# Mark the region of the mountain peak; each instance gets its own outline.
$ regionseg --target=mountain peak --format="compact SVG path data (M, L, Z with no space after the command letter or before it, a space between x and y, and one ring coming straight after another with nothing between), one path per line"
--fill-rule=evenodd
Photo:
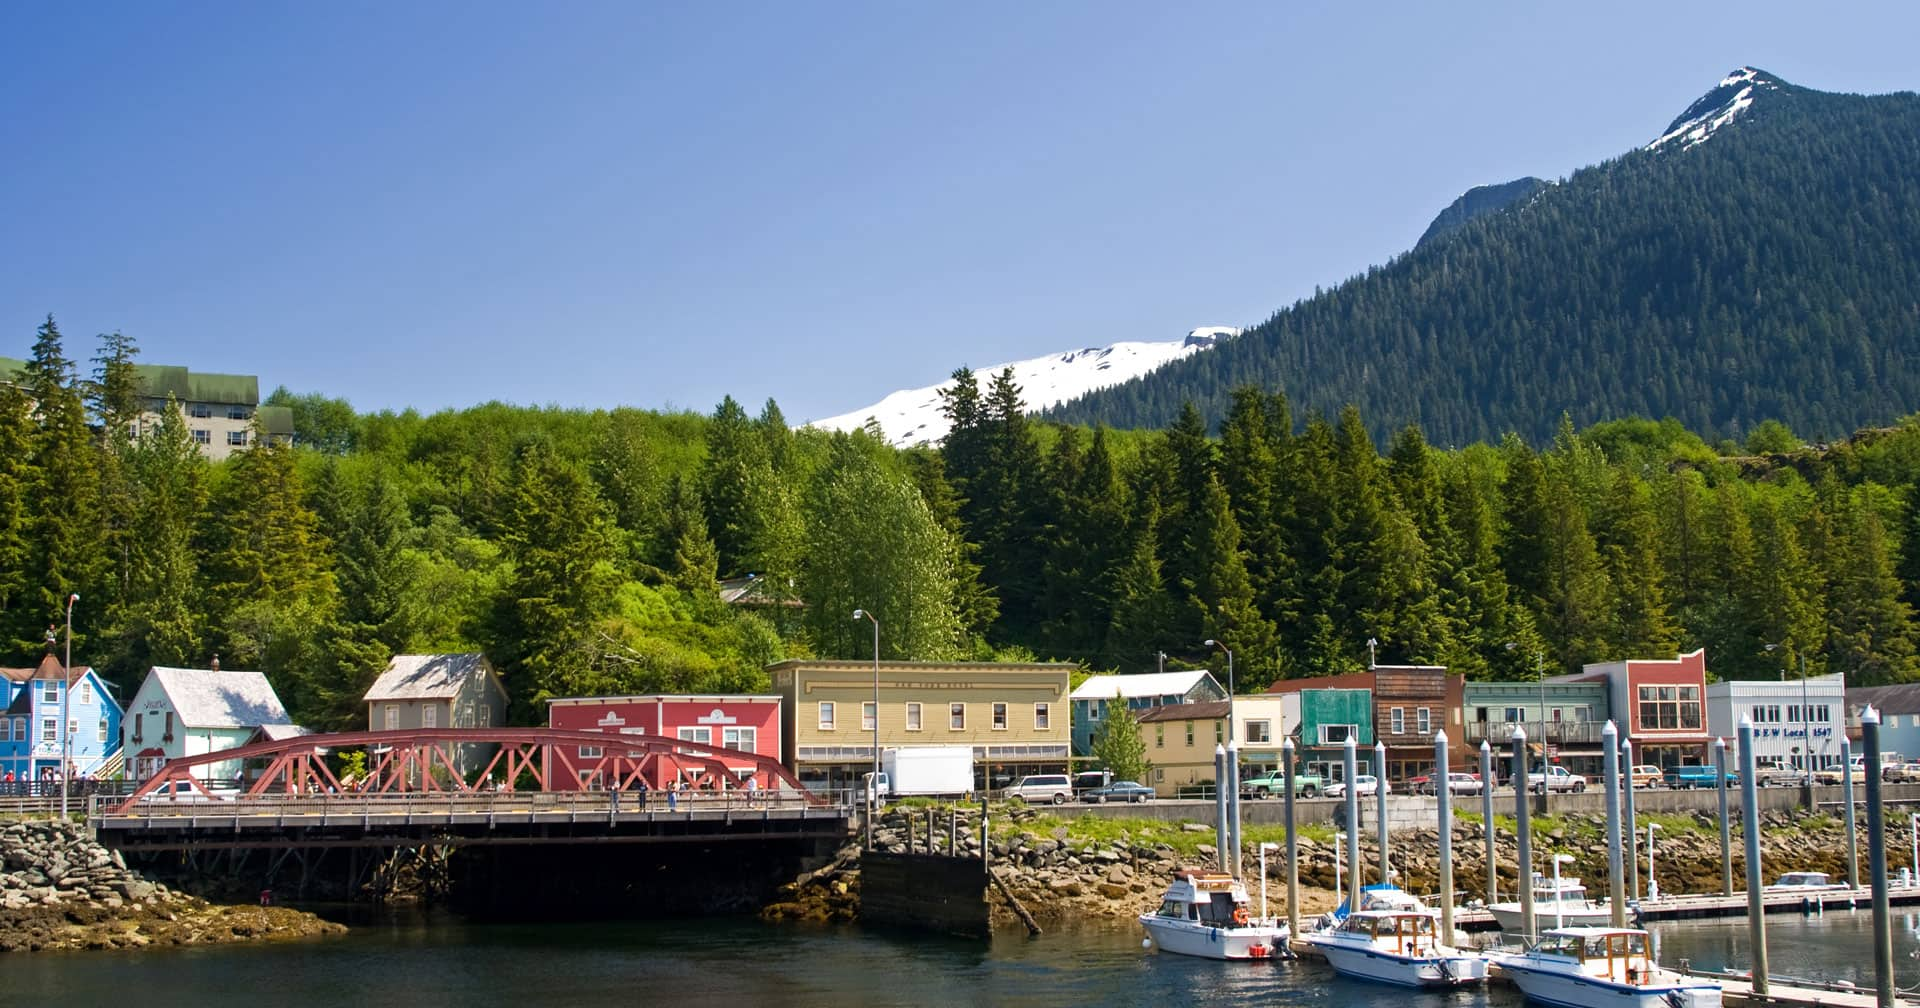
M1648 150L1660 149L1676 141L1679 149L1687 149L1706 140L1715 132L1748 111L1761 95L1783 93L1792 90L1792 85L1758 68L1746 66L1731 72L1714 88L1697 100L1672 122L1658 139L1647 145Z

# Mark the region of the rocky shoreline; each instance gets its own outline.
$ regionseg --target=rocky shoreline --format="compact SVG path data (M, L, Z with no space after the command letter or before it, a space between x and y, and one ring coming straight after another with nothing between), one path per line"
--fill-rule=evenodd
M192 945L232 942L290 940L345 933L346 928L302 911L282 907L217 905L153 882L127 867L122 856L92 841L79 823L51 820L19 820L0 823L0 951L12 952Z
M1216 868L1219 862L1210 825L1080 820L1063 822L1040 811L1011 807L993 810L992 869L1040 924L1092 919L1123 923L1156 905L1176 867ZM1762 815L1762 860L1767 883L1786 871L1824 871L1845 880L1844 824L1832 816L1783 811ZM766 920L849 922L859 919L860 843L845 844L827 864L788 883L760 914ZM1720 892L1722 869L1717 817L1704 813L1653 816L1661 825L1656 855L1661 892ZM1572 855L1566 874L1581 877L1593 896L1606 897L1608 855L1602 817L1570 815L1535 823L1534 858L1538 865L1552 852ZM1337 906L1331 829L1303 830L1299 840L1300 913L1312 917ZM1388 838L1397 883L1417 893L1430 894L1438 889L1438 831L1428 827L1400 830ZM1479 821L1456 822L1453 832L1454 889L1461 904L1485 897L1485 841ZM1495 851L1502 899L1514 896L1518 841L1508 820L1496 820ZM907 852L909 832L920 820L892 811L876 824L875 847L887 852ZM1248 830L1245 865L1250 893L1259 898L1257 843L1285 841L1280 830ZM1268 858L1268 894L1274 915L1285 915L1285 848ZM964 856L980 856L979 811L961 809L956 832ZM1886 829L1889 870L1896 873L1911 860L1905 822ZM1731 835L1734 890L1745 891L1742 832L1736 822ZM1016 914L998 894L989 894L995 927L1019 925ZM1374 836L1361 839L1362 870L1371 882L1378 863ZM1862 821L1857 831L1860 871L1867 868L1867 835ZM1644 842L1634 866L1644 873ZM913 849L927 849L923 828Z

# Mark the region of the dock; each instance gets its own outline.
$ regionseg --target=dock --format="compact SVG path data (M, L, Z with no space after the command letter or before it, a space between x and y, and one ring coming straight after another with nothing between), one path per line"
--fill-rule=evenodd
M1630 901L1629 924L1636 919L1647 922L1711 917L1744 916L1749 912L1745 891L1737 891L1731 897L1714 894L1662 894L1658 900ZM1849 889L1843 886L1832 889L1784 892L1763 892L1762 900L1766 913L1802 913L1815 914L1838 909L1865 909L1871 906L1872 890L1866 887ZM1454 913L1455 927L1461 931L1476 932L1498 930L1498 923L1488 910L1456 906ZM1920 885L1893 885L1888 888L1890 906L1920 904ZM1541 916L1550 919L1551 912Z

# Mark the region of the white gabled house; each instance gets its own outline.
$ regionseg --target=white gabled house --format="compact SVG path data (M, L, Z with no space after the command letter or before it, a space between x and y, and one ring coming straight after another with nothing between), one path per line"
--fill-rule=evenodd
M209 669L153 667L128 706L121 728L130 777L139 782L153 777L168 759L208 754L244 745L266 726L291 726L288 713L264 674L256 671L222 670L216 658ZM242 771L239 760L208 764L195 775L211 782L235 782Z

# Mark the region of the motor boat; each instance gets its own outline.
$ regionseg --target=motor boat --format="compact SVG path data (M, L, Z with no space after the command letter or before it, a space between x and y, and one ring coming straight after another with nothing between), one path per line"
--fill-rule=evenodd
M1391 885L1375 885L1362 890L1360 908L1352 911L1346 905L1322 918L1321 926L1300 939L1325 957L1336 972L1360 979L1411 987L1452 987L1482 982L1487 978L1489 961L1479 953L1456 949L1439 932L1439 911L1426 907L1417 898Z
M1652 959L1648 934L1642 929L1583 927L1548 928L1532 946L1521 952L1494 952L1489 954L1495 968L1510 980L1532 1001L1561 1008L1720 1008L1723 989L1715 982L1660 968Z
M1231 875L1183 868L1176 871L1158 909L1138 916L1152 943L1167 952L1223 960L1262 960L1289 956L1289 929L1284 921L1252 915L1245 886Z
M1612 923L1610 903L1589 900L1579 877L1562 877L1558 879L1535 872L1532 882L1536 928L1576 926L1606 927ZM1522 932L1524 916L1520 902L1496 902L1487 908L1503 930L1514 933Z
M1848 888L1844 883L1833 883L1828 872L1785 872L1774 883L1764 887L1764 892L1820 892Z

